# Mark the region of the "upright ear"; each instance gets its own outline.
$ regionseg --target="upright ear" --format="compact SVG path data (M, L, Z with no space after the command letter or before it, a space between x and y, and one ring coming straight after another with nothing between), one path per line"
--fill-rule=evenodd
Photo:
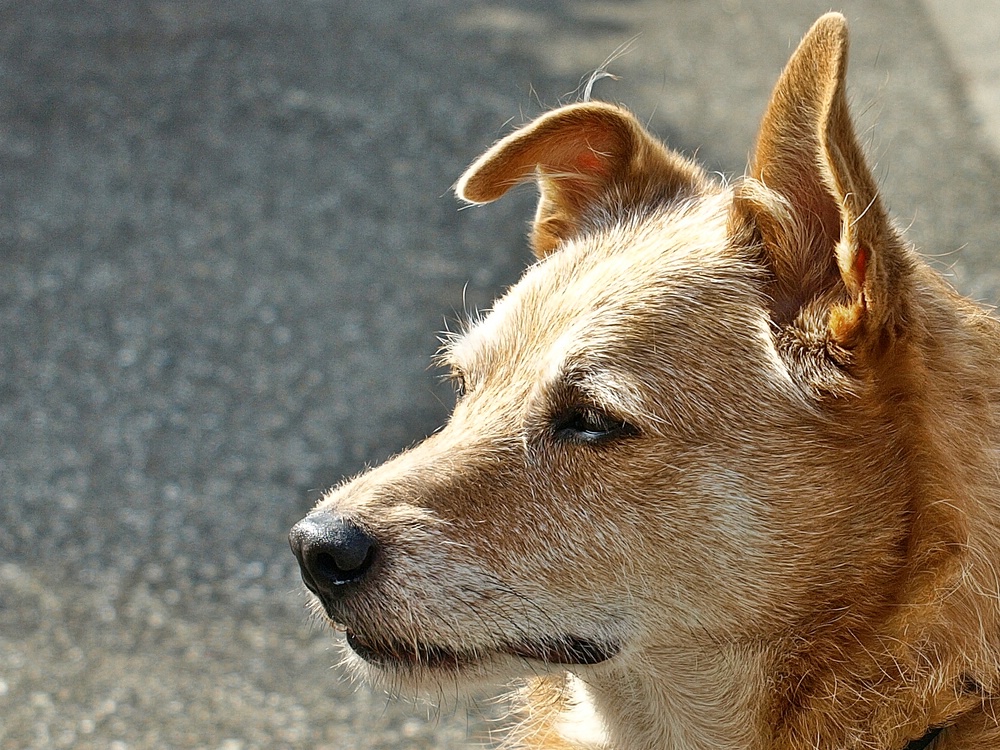
M832 13L822 16L807 33L781 75L764 116L747 179L737 190L736 213L756 229L774 275L772 294L775 321L784 326L804 312L819 312L826 320L828 338L849 350L882 331L893 315L895 285L906 259L901 240L888 221L871 173L855 135L848 108L845 86L848 48L846 21L840 14Z
M498 142L466 170L455 187L459 197L474 204L494 201L520 182L537 179L540 197L530 239L535 255L540 258L555 250L561 242L593 226L616 219L635 206L666 201L704 189L708 181L702 169L665 147L645 130L632 114L618 107L597 101L569 105L548 113Z

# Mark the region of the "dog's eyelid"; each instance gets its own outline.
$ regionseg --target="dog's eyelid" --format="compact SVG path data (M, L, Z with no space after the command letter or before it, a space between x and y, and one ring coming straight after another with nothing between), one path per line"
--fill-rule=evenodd
M623 418L627 422L627 416L641 411L635 397L629 391L627 382L624 378L597 373L589 372L566 374L555 392L556 396L554 401L565 408L572 404L582 409L590 409Z

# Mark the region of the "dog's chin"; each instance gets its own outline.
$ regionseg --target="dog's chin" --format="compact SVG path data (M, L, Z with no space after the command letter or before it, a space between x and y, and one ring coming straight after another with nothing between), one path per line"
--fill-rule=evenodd
M602 664L614 658L620 652L620 645L614 642L569 636L505 644L490 647L460 650L441 645L416 642L389 641L366 636L348 627L345 632L347 645L354 655L375 671L391 674L398 677L441 674L472 678L511 678L526 673L536 673L549 667L563 670Z

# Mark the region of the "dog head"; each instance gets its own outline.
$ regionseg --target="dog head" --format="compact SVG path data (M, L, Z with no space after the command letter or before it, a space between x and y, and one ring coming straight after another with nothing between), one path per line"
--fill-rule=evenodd
M500 141L472 165L456 186L459 196L472 203L493 202L518 183L535 181L541 194L530 238L537 260L491 311L446 345L441 356L458 388L458 403L444 428L416 447L329 492L290 535L306 583L329 620L346 629L350 661L370 677L410 686L440 676L496 681L547 671L643 670L651 654L694 652L719 644L797 638L799 633L863 621L882 601L904 557L905 476L898 470L899 430L881 406L901 381L909 256L887 219L852 128L844 88L847 41L842 17L831 15L819 20L787 65L767 109L747 177L733 185L715 181L694 163L663 146L625 109L592 101L553 110Z

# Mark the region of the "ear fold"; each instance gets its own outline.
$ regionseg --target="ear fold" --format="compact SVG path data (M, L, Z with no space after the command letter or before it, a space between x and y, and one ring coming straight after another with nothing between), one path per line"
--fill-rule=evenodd
M775 318L781 325L791 322L805 306L818 299L829 303L829 332L835 342L850 349L869 333L873 333L891 318L893 281L901 272L904 252L900 240L887 219L872 176L856 138L848 109L845 83L848 47L846 21L840 14L830 13L818 19L797 48L777 83L763 119L747 180L737 193L736 211L756 227L774 274L772 294ZM774 193L784 200L775 204Z
M468 169L455 186L459 197L474 204L494 201L518 183L536 179L541 193L530 238L535 255L542 258L566 239L603 220L600 208L611 209L605 213L615 218L636 205L673 199L682 193L694 193L708 182L700 168L665 147L650 135L630 113L615 106L594 101L566 106L546 114L498 142Z

